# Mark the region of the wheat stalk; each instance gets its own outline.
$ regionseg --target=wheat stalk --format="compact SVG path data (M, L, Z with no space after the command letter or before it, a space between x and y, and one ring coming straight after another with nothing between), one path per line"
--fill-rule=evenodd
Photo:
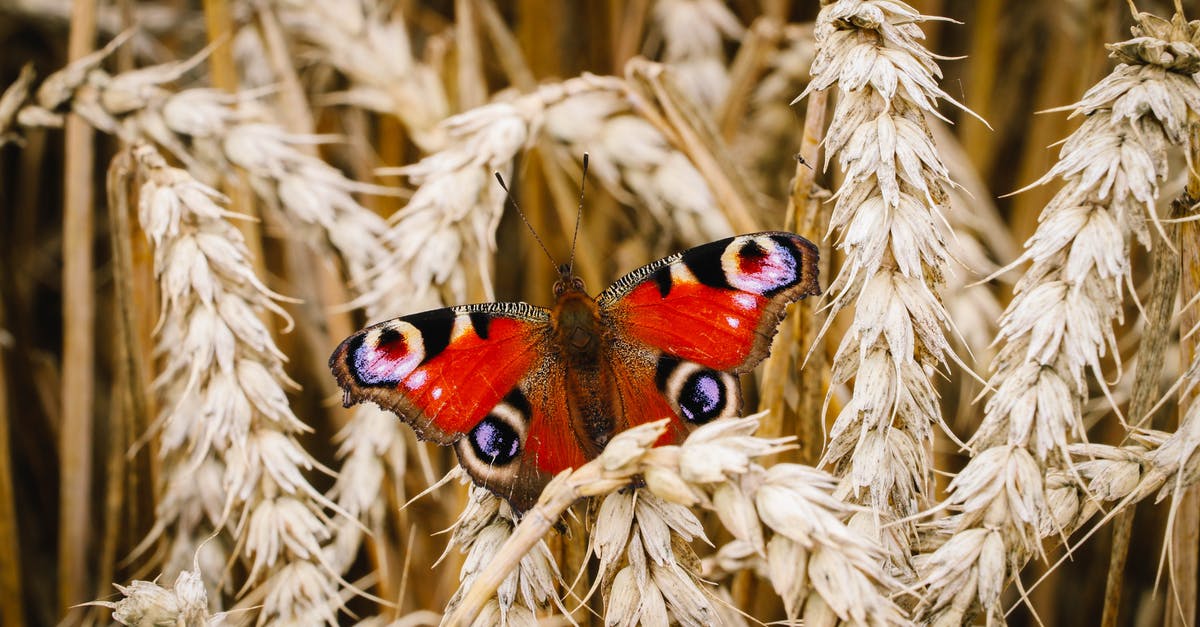
M947 203L948 172L933 146L925 120L937 99L950 99L936 84L940 72L931 54L922 47L919 23L931 19L899 1L842 0L823 7L815 29L817 52L812 68L813 80L801 96L837 85L840 95L825 143L828 153L839 161L846 179L838 190L830 227L840 232L839 246L847 260L828 288L834 313L857 301L854 318L833 359L833 385L855 381L853 394L834 422L824 459L843 479L839 493L851 501L867 504L879 517L893 564L908 571L911 523L893 525L928 506L930 463L927 452L935 425L942 424L939 403L928 374L954 355L945 332L954 328L938 296L951 256L945 245L942 212Z
M155 148L143 143L133 149L134 163L145 180L139 194L139 218L155 249L155 273L161 284L162 310L157 351L164 361L156 382L165 400L161 441L165 464L164 497L148 542L169 532L171 562L165 565L166 572L184 572L180 561L200 552L209 578L221 572L222 552L238 550L248 561L245 589L262 586L265 594L261 616L282 620L332 620L338 606L338 574L323 559L322 543L329 538L327 510L337 508L303 478L304 471L319 467L294 438L310 429L292 413L283 388L294 384L283 371L283 357L258 315L265 310L284 315L276 296L254 274L244 242L227 218L236 217L220 206L221 196L183 171L167 165ZM217 539L201 547L204 536L227 529L233 535L231 546Z
M671 66L681 89L704 109L715 110L725 99L729 86L729 76L724 50L724 41L741 39L745 29L726 5L716 0L663 0L655 4L653 13L655 26L662 34L664 50L662 56L663 62Z
M666 425L661 420L617 434L596 460L555 477L484 571L477 574L448 619L448 625L465 624L493 599L499 586L550 529L561 513L579 498L608 494L592 532L593 548L605 572L614 573L608 585L606 619L624 625L663 614L682 624L705 624L715 616L709 591L697 586L701 564L680 540L701 533L695 517L686 508L698 505L715 509L727 530L749 545L770 564L769 575L793 616L800 614L817 625L839 620L872 625L905 625L904 613L888 597L900 591L900 583L879 566L884 552L861 528L863 520L853 522L856 509L834 498L835 480L821 471L796 464L777 464L766 469L752 460L780 451L790 440L752 437L761 416L717 421L696 430L679 446L652 447ZM619 496L635 475L641 475L652 500L639 507L636 494Z
M1071 463L1071 443L1083 437L1081 406L1087 395L1087 371L1104 387L1101 358L1117 345L1111 323L1120 319L1123 287L1130 280L1129 239L1134 235L1146 246L1151 242L1147 222L1155 219L1154 207L1167 172L1168 150L1187 144L1186 114L1200 111L1200 88L1189 75L1196 44L1184 45L1196 29L1179 18L1172 23L1143 13L1136 16L1135 38L1109 48L1122 63L1072 107L1073 114L1089 116L1063 144L1058 161L1038 184L1060 178L1065 184L1041 213L1040 225L1017 262L1031 262L1000 322L999 351L990 381L994 393L985 406L983 422L970 443L980 450L951 484L946 505L958 512L937 527L949 535L937 550L920 557L924 598L920 615L937 624L956 624L977 606L992 620L1003 620L1000 596L1005 581L1024 561L1041 552L1040 537L1069 530L1065 523L1082 508L1067 479L1082 471ZM1191 449L1186 422L1172 439L1174 451L1153 457L1176 473ZM1101 495L1119 492L1111 487L1096 486ZM1129 478L1128 469L1112 476Z

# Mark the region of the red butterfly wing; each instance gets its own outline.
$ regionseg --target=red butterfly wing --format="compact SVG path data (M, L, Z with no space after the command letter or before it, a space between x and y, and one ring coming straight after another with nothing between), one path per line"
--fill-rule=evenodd
M550 332L548 311L522 303L493 303L435 310L385 321L366 328L346 339L330 357L330 367L345 393L346 406L368 400L396 413L412 426L420 438L450 445L475 427L537 364Z
M564 370L548 343L552 335L548 311L525 304L494 303L434 310L382 322L362 330L345 340L331 356L330 366L345 394L345 405L369 401L395 413L412 426L419 437L445 445L453 444L462 466L477 483L508 499L519 511L532 507L547 481L564 468L580 466L588 460L569 423Z
M817 280L818 248L800 236L783 232L766 232L730 238L709 243L645 266L618 280L598 298L601 310L621 338L718 371L737 373L749 371L766 356L787 303L821 292Z

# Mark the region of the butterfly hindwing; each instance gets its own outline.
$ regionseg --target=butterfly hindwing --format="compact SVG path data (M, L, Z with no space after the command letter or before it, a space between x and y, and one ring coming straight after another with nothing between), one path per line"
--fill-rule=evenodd
M539 361L550 332L548 311L522 303L494 303L439 309L389 320L368 327L347 338L330 357L330 366L345 394L346 406L367 400L397 414L412 426L420 438L448 445L468 433L508 395Z
M587 462L589 457L582 447L570 422L563 367L553 350L541 355L541 361L483 420L455 445L460 463L476 483L504 498L518 511L524 511L533 506L548 481L564 469L577 467Z
M640 343L626 341L618 336L614 341L608 367L611 374L613 402L612 413L618 417L616 432L664 418L672 419L659 445L680 442L692 427L706 423L716 418L738 415L741 405L741 391L739 379L730 373L717 371L694 362L686 361Z
M602 314L624 340L653 348L667 355L717 371L740 373L749 371L766 356L787 303L821 292L817 280L818 248L803 238L787 232L764 232L730 238L699 246L640 268L617 281L597 298Z

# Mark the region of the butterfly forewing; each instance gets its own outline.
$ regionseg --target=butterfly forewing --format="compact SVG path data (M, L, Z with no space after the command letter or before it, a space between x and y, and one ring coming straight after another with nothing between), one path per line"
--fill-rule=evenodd
M618 280L597 299L605 316L612 320L620 337L717 371L748 372L766 356L787 303L821 293L817 279L818 248L803 238L787 232L763 232L708 243L643 267Z
M366 328L346 339L331 356L330 367L345 393L345 405L369 400L398 414L413 427L419 437L449 445L475 426L538 364L549 336L549 316L546 310L522 303L494 303L440 309L385 321Z

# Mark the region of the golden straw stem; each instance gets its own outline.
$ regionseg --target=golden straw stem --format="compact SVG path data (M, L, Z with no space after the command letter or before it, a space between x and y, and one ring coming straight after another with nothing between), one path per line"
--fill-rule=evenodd
M75 604L86 600L91 591L88 585L89 542L94 522L91 513L91 484L95 340L93 332L95 301L93 269L93 146L94 130L81 116L68 114L65 125L62 304L63 324L62 376L61 380L62 416L60 435L60 477L58 547L58 609L64 617ZM72 5L68 52L69 62L79 59L93 50L96 31L96 8L94 0L80 0Z
M1128 410L1128 419L1134 424L1141 424L1159 397L1159 386L1165 355L1171 332L1171 320L1180 279L1175 250L1179 249L1179 230L1176 224L1169 223L1162 225L1172 241L1170 246L1158 241L1151 252L1151 292L1146 308L1146 323L1139 348L1131 401ZM1105 592L1102 625L1116 626L1128 548L1136 508L1130 507L1120 512L1115 519L1113 530L1113 546L1110 556ZM1181 203L1178 199L1175 203L1177 213Z
M455 44L457 99L459 110L464 111L484 104L487 100L487 89L482 66L482 60L475 18L475 4L469 0L455 0Z
M763 420L758 433L761 437L798 436L800 443L798 461L809 464L815 463L821 447L815 407L819 408L823 397L824 351L810 351L819 327L815 319L818 300L814 298L804 305L792 308L782 325L776 343L780 350L773 350L764 367L761 408L771 410ZM820 145L823 140L829 92L825 90L811 94L808 98L800 149L786 214L785 228L796 231L811 241L820 242L828 221L828 211L820 211L821 203L814 195L815 177L819 170ZM793 358L798 367L807 358L808 362L801 368L800 403L790 411L785 411L784 392ZM828 283L828 260L823 258L820 279Z
M1171 529L1171 564L1170 589L1167 595L1165 625L1169 627L1195 626L1197 614L1197 572L1200 548L1200 484L1195 484L1182 492L1176 518ZM1200 306L1194 304L1200 290L1200 247L1194 244L1200 240L1200 222L1190 221L1179 224L1179 242L1190 242L1185 246L1176 245L1181 257L1180 303L1194 303L1180 313L1181 337L1200 323ZM1193 124L1188 162L1190 170L1181 215L1171 217L1196 217L1200 192L1200 128ZM1180 340L1180 359L1185 368L1197 358L1197 334L1193 334ZM1191 404L1198 401L1195 392L1181 395L1178 408L1178 417L1182 421Z

